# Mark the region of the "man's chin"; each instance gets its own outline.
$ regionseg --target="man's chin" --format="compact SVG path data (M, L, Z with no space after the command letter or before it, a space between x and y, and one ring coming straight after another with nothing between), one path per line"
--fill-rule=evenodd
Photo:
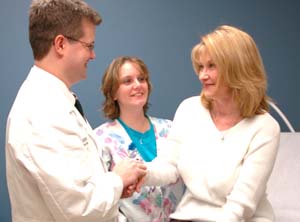
M80 79L79 78L77 82L79 82L83 80L86 80L88 78L85 76L81 76Z

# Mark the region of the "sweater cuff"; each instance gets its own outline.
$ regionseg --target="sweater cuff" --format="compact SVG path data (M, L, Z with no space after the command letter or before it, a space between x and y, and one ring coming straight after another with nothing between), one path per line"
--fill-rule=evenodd
M245 221L241 218L243 214L243 209L239 204L231 203L226 203L223 207L221 212L220 214L216 220L216 222L242 222Z

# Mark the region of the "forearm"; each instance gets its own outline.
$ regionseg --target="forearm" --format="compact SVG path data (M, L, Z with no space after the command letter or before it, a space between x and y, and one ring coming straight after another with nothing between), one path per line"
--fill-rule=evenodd
M145 185L164 185L176 182L179 176L179 174L176 166L172 164L165 161L161 160L157 157L155 160L149 163L147 163L147 175L145 179Z

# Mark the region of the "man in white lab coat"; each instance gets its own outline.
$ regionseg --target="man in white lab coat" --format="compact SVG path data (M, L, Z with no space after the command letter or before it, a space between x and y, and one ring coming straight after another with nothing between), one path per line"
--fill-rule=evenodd
M118 202L120 198L129 196L135 188L135 184L145 175L146 169L144 164L127 160L116 166L112 172L108 172L103 161L99 156L101 152L101 144L97 144L93 131L85 118L74 105L76 100L71 90L72 85L86 78L88 61L95 58L94 46L96 26L101 23L101 17L96 11L80 0L34 0L31 5L29 19L29 36L34 58L34 64L19 91L8 117L6 135L6 158L7 180L12 212L12 222L86 221L91 222L116 221L118 210Z

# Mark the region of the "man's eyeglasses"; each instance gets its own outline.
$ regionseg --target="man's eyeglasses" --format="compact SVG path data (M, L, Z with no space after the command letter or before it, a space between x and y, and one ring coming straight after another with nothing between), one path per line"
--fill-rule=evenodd
M69 40L78 42L82 44L83 46L88 48L90 50L88 51L93 51L95 46L94 43L88 43L74 38L69 36L65 36L65 38L69 39Z

